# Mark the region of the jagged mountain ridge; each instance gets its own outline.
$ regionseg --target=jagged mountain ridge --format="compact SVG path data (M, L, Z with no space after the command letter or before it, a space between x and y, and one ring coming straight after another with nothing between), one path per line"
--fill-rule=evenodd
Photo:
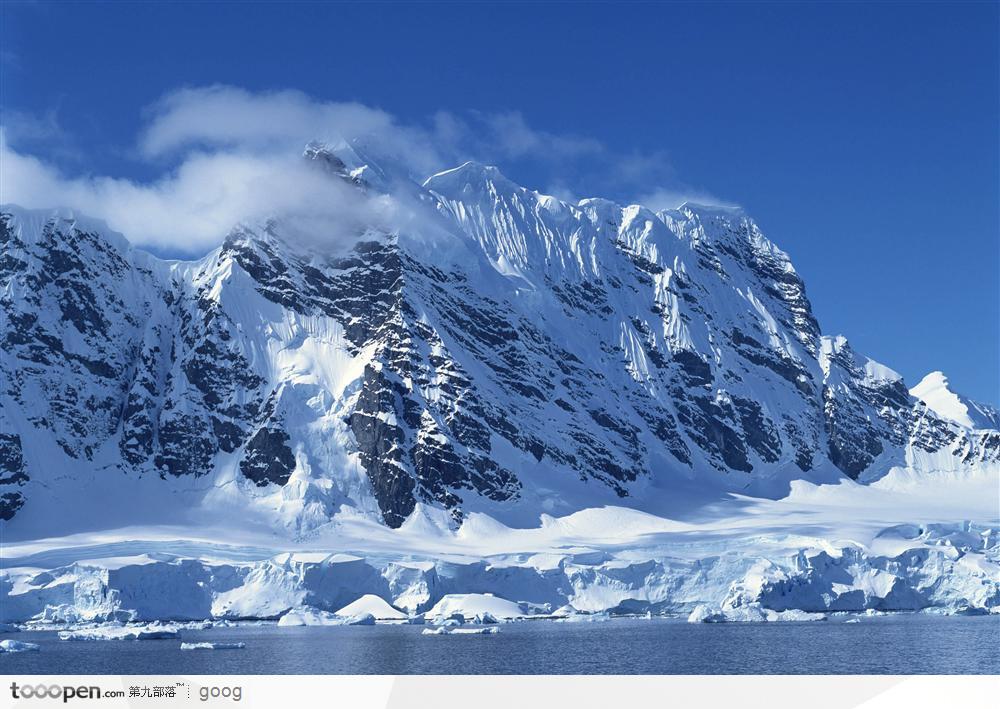
M0 334L0 516L13 531L90 487L140 480L147 489L186 493L185 501L205 509L241 509L302 534L344 512L365 514L397 528L422 504L448 510L456 521L475 509L515 522L619 500L643 509L661 510L682 487L779 495L791 480L879 479L895 465L930 474L998 465L1000 433L946 419L908 392L899 375L853 351L844 338L824 338L790 259L742 211L689 205L660 213L592 198L573 205L521 188L490 167L470 163L403 188L432 214L400 231L364 229L347 253L295 242L277 221L237 226L218 249L196 262L165 262L137 250L102 224L72 215L5 207L0 225ZM400 182L353 151L310 146L305 157L364 194L400 189Z

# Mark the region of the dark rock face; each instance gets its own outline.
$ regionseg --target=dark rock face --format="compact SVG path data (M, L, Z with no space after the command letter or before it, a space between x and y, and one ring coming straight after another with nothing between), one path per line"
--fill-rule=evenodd
M350 425L358 445L362 462L367 472L384 519L389 526L398 527L413 510L416 501L413 492L417 484L403 465L405 434L400 426L384 420L380 414L387 413L400 414L397 405L398 393L384 374L371 367L366 367L361 393L355 410L350 417Z
M240 464L240 470L244 476L260 487L270 484L283 485L287 482L295 468L295 457L288 446L289 436L280 429L264 427L260 429L246 444L244 457Z
M136 338L148 304L131 302L124 296L132 281L131 269L121 254L98 233L77 228L73 223L56 219L45 224L32 242L23 240L9 213L0 217L0 238L4 252L0 283L0 309L5 326L1 330L6 363L2 385L13 403L29 411L30 423L51 430L58 445L71 457L90 460L96 447L115 431Z
M27 483L29 479L23 457L20 437L16 434L0 433L0 520L10 520L23 505L25 500L21 491L17 489Z

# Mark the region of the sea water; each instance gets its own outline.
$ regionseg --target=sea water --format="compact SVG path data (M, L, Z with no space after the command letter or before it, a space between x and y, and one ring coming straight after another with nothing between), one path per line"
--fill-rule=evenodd
M181 640L71 642L59 640L55 632L23 632L5 636L39 644L40 652L0 655L0 674L368 674L664 674L993 673L1000 672L1000 617L944 617L911 614L843 621L695 624L675 620L622 618L599 623L564 623L542 620L502 624L494 635L422 635L420 625L310 627L244 626L180 632L184 642L243 642L245 649L181 651Z

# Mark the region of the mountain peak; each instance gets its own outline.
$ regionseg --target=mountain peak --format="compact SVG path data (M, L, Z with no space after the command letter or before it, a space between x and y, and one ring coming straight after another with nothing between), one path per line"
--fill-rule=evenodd
M996 428L1000 422L1000 414L991 407L970 400L954 392L951 387L948 377L941 371L933 371L925 376L919 383L910 390L910 394L925 403L929 409L941 417L968 428Z
M745 212L742 207L735 205L722 205L686 200L677 207L675 211L686 211L695 213L701 215L710 215L715 214L734 218L738 218L746 216Z
M343 140L333 145L322 141L309 141L303 151L303 157L307 160L312 161L331 174L363 188L372 188L379 192L388 192L390 184L390 177L386 170L386 162L381 160L377 163L372 160L357 141L347 142Z
M431 191L443 194L452 195L489 183L496 185L502 185L506 188L520 188L500 172L498 167L469 160L456 167L436 173L424 181L423 187Z

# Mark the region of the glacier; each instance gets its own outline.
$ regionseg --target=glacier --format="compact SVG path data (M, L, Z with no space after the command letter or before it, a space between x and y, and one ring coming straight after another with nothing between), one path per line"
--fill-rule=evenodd
M354 552L276 551L289 543L241 545L233 541L155 538L177 530L137 529L6 546L1 586L0 621L33 627L67 627L154 622L277 620L280 625L338 625L364 623L459 619L459 623L544 618L591 620L617 615L654 615L712 621L763 621L806 620L832 613L897 612L985 614L1000 610L1000 525L972 523L888 524L894 518L921 517L939 505L947 490L926 491L905 481L882 490L882 509L857 506L871 490L856 484L851 490L806 485L782 501L742 501L741 510L702 522L680 523L625 508L587 509L531 529L506 528L498 522L474 517L456 531L443 525L430 534L427 526L393 530L361 518L318 546L354 548ZM996 481L984 480L969 490L989 491ZM979 511L989 512L991 501L980 493ZM952 505L962 503L956 493L951 482Z
M471 162L426 178L408 176L358 145L309 145L303 158L379 217L370 223L331 226L296 214L235 226L216 250L194 261L165 261L135 248L105 224L66 210L0 209L0 622L90 632L96 623L125 635L150 622L275 620L286 625L416 621L456 614L466 617L595 619L647 613L713 621L775 621L869 612L992 613L1000 606L1000 413L951 391L946 375L936 371L910 390L898 373L854 350L846 337L823 334L790 258L740 209L690 204L659 212L596 198L570 203L516 185L496 168Z

